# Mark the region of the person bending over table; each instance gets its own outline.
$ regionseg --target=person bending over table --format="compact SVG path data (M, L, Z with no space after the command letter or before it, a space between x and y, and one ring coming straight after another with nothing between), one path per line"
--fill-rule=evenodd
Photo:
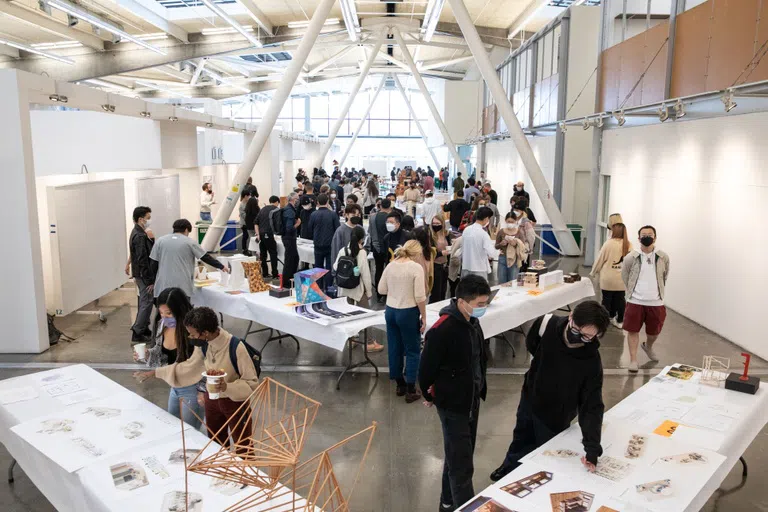
M568 428L576 415L581 428L586 456L582 458L582 464L592 473L595 469L598 459L602 455L601 434L604 406L602 398L603 370L599 350L599 337L603 335L610 324L609 312L597 301L585 301L576 306L569 316L560 317L549 314L535 320L527 335L526 346L532 357L531 365L525 376L512 440L503 463L490 475L491 481L498 481L520 465L520 459Z
M146 363L149 368L155 368L185 361L191 356L194 349L189 343L187 330L183 324L183 320L193 308L184 291L178 288L168 288L161 293L157 300L158 315L156 315L153 327L154 339L154 345L148 349ZM204 418L204 397L202 392L198 393L198 382L189 386L181 387L172 387L169 395L167 408L168 412L196 429L201 425L200 418ZM138 372L137 376L142 381L154 375L154 370L147 372ZM179 399L184 399L185 405L182 417ZM134 360L138 362L137 355L134 351Z
M206 425L210 436L223 446L227 445L230 434L234 441L251 436L251 425L246 421L249 415L249 407L238 410L258 384L257 373L253 362L243 342L220 327L216 313L208 307L198 307L191 310L184 319L189 341L195 348L189 359L146 372L137 372L136 377L141 381L154 376L176 388L190 386L198 382L203 372L211 370L222 370L227 373L218 385L207 385L204 402ZM230 344L237 344L236 353L236 361L232 361L230 355ZM234 422L230 425L229 432L220 431L226 422L234 417ZM209 392L219 393L219 399L210 399Z
M435 404L442 427L445 457L444 461L440 505L440 511L450 511L471 499L475 494L472 482L474 469L473 460L478 424L480 400L485 400L487 391L486 374L488 356L483 332L478 319L484 315L491 291L488 283L484 278L470 275L462 279L458 287L456 298L440 311L440 318L426 334L424 350L421 359L419 373L419 384L424 393L425 405L429 407Z

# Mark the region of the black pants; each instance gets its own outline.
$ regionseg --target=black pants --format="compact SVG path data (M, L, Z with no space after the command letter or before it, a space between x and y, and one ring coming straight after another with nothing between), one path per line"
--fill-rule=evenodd
M456 291L458 286L460 282L460 279L456 279L455 281L450 281L449 279L450 297L452 298L456 297Z
M471 499L475 494L472 481L474 470L473 460L478 424L479 406L477 406L471 415L458 413L439 408L437 410L441 423L443 435L445 459L444 460L442 480L441 504L460 506Z
M297 248L297 242L296 238L283 237L282 241L285 248L285 259L283 263L283 286L287 287L290 285L290 281L294 276L298 269L299 261L299 256Z
M373 209L375 205L364 206L364 213L366 216L370 215L371 210Z
M447 272L447 264L442 264L434 263L434 278L433 287L430 294L429 303L439 302L446 298L447 286L448 281L447 280L448 273Z
M374 250L373 255L375 264L374 279L374 289L377 290L378 288L378 284L380 280L387 262L387 260L389 255L387 251L379 253Z
M275 239L270 235L262 235L259 242L260 256L262 271L262 275L265 277L269 275L267 271L267 258L269 257L272 271L271 276L275 279L278 275L278 266L277 247Z
M331 247L315 247L314 249L314 255L315 259L314 266L316 268L323 268L330 271L317 281L320 288L324 291L332 284L331 272L333 263L331 260Z
M623 323L624 317L624 313L626 304L624 291L616 291L602 290L602 304L609 312L611 318L616 317L618 323Z
M516 424L513 433L513 439L508 449L503 465L510 471L516 469L520 464L519 460L560 433L552 430L534 415L530 402L522 395L517 412Z
M245 255L248 251L249 239L249 234L246 226L244 224L242 227L241 225L242 237L242 251Z

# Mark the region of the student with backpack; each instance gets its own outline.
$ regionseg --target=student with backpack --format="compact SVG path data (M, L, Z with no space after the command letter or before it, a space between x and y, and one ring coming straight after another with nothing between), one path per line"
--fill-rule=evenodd
M204 405L207 428L221 446L228 446L230 434L234 441L251 436L251 426L246 420L249 415L248 407L240 408L258 385L258 373L260 366L260 354L254 349L220 327L216 313L208 307L198 307L192 309L184 319L184 324L189 336L188 342L195 347L191 356L184 361L157 368L148 372L139 372L134 375L141 380L154 376L176 388L190 386L198 382L202 373L211 370L223 370L226 374L219 385L206 385ZM236 415L236 419L230 425L229 432L219 432L226 422ZM219 393L219 399L211 399L208 393Z
M354 303L367 308L373 293L373 286L367 251L363 248L366 236L365 230L360 226L355 226L352 230L349 244L341 249L333 266L335 273L335 279L338 297L347 297ZM379 352L383 350L383 346L374 339L369 339L367 346L368 352Z
M284 286L289 284L298 269L299 261L299 257L297 245L298 230L301 224L298 209L299 198L298 194L294 192L288 196L288 203L285 207L280 209L271 215L274 232L281 234L283 244L285 251L283 266L283 282Z
M278 278L278 265L277 248L274 231L271 224L271 214L275 211L279 211L279 197L272 195L269 199L269 204L260 210L255 220L254 231L258 229L259 246L262 274L266 280L269 275L267 261L270 261L272 271L271 276L274 280Z

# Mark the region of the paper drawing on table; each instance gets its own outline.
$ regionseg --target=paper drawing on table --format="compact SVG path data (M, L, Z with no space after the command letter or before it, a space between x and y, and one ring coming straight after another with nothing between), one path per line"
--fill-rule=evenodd
M77 437L70 440L83 452L88 455L92 457L99 457L104 455L104 451L93 444L90 440L81 437Z
M7 405L32 399L37 398L39 393L31 386L24 386L22 387L0 390L0 404Z
M675 431L679 425L679 423L670 420L666 420L654 430L653 433L664 437L671 437L675 432Z
M74 428L75 420L67 419L49 419L40 423L41 429L36 432L38 433L45 434L49 434L49 435L61 432L71 432Z
M708 461L706 456L697 452L690 452L686 453L672 456L662 457L657 460L664 462L673 462L679 464L707 464Z
M65 406L67 406L86 401L102 397L99 393L89 389L85 389L83 390L74 392L56 397L56 399Z
M43 388L49 396L54 397L76 392L84 389L76 379L74 379L61 381L57 380L52 384L44 385Z
M210 488L216 492L227 496L231 496L236 494L240 492L247 487L247 485L241 484L226 480L216 478L212 478L210 484Z
M598 461L594 475L616 482L621 480L632 470L633 466L632 464L609 456L603 456Z
M203 508L203 498L201 494L193 492L190 492L187 500L187 504L185 504L185 492L181 491L173 491L168 493L164 496L161 508L161 512L202 512Z
M126 439L135 439L142 436L145 426L142 422L134 421L126 424L121 427L121 431Z
M479 507L491 500L491 498L483 496L479 496L474 499L458 510L458 512L472 512L477 511Z
M184 461L184 449L178 449L170 454L168 460L170 464L182 464ZM186 458L188 463L197 457L201 450L199 449L186 449Z
M635 459L640 457L644 451L647 438L644 436L636 434L632 434L628 442L627 448L625 452L625 458Z
M110 471L115 487L121 490L130 491L142 487L147 486L149 483L147 476L143 469L139 465L129 462L125 462L111 466Z
M588 512L591 506L595 495L582 491L571 491L573 492L556 493L550 494L550 498L553 512Z
M499 503L491 498L483 496L479 496L456 511L459 512L515 512Z
M580 454L574 451L567 449L557 449L555 450L547 450L542 452L542 456L547 456L561 458L570 458L579 457Z
M120 409L104 407L89 407L84 410L82 414L91 414L95 417L105 419L119 416L121 413Z
M544 471L541 471L501 487L501 490L506 492L518 498L524 498L540 487L548 483L552 480L552 473Z
M665 479L636 485L636 492L646 499L648 501L655 501L669 498L674 494L670 479Z
M145 465L153 474L157 476L161 479L166 479L170 477L170 474L167 468L158 460L156 456L148 456L142 458L142 461Z

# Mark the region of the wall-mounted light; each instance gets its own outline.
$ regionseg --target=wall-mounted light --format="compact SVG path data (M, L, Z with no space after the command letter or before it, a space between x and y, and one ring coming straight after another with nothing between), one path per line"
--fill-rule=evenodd
M142 111L141 113L140 111L140 116L145 118L149 118L151 117L151 113L148 111Z
M167 119L170 119L168 120L172 122L176 122L178 121L178 117L175 116L171 116Z
M684 107L684 105L680 99L679 98L674 106L675 118L679 119L685 116L686 114Z
M115 106L110 104L104 104L100 107L106 112L115 112Z
M55 94L51 94L53 95L49 95L49 100L53 101L54 102L67 103L68 101L68 97L61 95Z
M625 124L626 120L625 114L623 109L621 110L613 113L613 116L616 120L619 126L623 126Z
M562 133L565 133L567 130L567 126L565 122L563 121L562 120L559 124L559 127Z
M658 111L657 111L659 118L660 122L665 122L669 117L669 112L665 104L662 104Z
M212 122L208 122L204 125L208 128L213 128L213 126L214 126Z
M582 127L585 131L589 129L591 125L591 124L588 118L584 118L582 122Z
M604 120L602 115L601 115L594 121L593 125L597 128L602 128L604 125Z
M724 105L725 111L729 112L738 105L733 101L733 89L727 89L721 99Z

